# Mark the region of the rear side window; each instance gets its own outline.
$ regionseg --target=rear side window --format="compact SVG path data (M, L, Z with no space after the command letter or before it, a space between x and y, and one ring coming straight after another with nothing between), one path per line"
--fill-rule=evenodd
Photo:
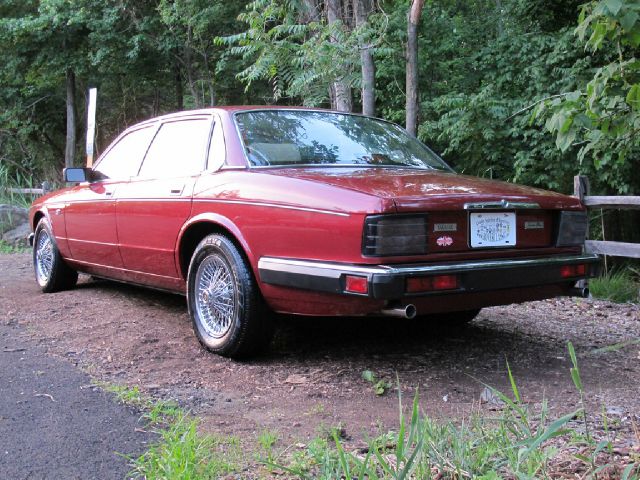
M193 176L203 171L211 124L211 119L190 119L164 123L156 135L148 151L138 176L152 178L159 178L179 176Z
M100 160L94 169L96 171L111 179L125 179L137 175L141 163L156 126L148 126L130 132L118 140L116 144L112 146Z

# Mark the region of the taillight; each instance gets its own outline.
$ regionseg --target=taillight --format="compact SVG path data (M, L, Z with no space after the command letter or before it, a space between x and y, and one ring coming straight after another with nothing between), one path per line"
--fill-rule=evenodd
M560 269L560 273L561 277L566 278L578 277L585 276L587 271L587 266L584 264L579 264L577 265L563 265Z
M586 237L588 226L587 212L583 212L561 211L560 216L556 245L560 247L563 246L578 246L583 245Z
M367 217L365 221L363 240L363 256L397 256L418 255L427 253L427 219L425 215L380 215Z
M457 275L438 275L434 276L409 277L406 281L406 293L418 293L431 291L452 290L457 289L459 286Z
M351 293L368 294L368 278L366 277L351 275L346 275L345 280L345 291Z

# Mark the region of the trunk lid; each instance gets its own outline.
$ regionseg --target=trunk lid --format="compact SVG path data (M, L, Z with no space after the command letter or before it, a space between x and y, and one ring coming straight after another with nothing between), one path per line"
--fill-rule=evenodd
M542 210L554 209L582 209L580 202L575 198L553 192L511 183L433 170L422 170L403 168L350 168L346 167L332 168L302 168L264 169L264 173L292 177L339 187L393 200L399 213L426 211L463 209L466 203L495 202L537 203Z

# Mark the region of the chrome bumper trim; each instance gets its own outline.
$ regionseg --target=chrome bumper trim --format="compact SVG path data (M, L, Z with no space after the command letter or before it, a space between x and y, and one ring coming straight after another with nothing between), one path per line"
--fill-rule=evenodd
M539 258L503 259L481 260L440 264L373 265L369 266L268 257L261 258L258 263L258 270L261 281L267 284L340 294L359 295L344 291L345 275L367 276L369 285L368 294L364 295L375 298L396 299L410 295L405 292L405 279L414 276L424 276L442 274L461 274L462 284L458 290L443 293L483 291L506 288L530 286L571 281L571 278L561 278L559 271L560 266L585 263L591 265L599 264L599 256L593 254L565 255ZM598 267L588 269L581 278L593 276Z
M582 255L568 255L539 258L513 259L486 260L429 265L410 265L396 266L386 265L366 266L347 264L288 259L271 257L262 257L258 263L258 269L291 273L320 275L335 278L345 274L362 274L366 275L379 274L437 274L445 272L461 272L478 269L489 269L536 266L548 266L564 264L586 263L600 261L597 254L584 254Z

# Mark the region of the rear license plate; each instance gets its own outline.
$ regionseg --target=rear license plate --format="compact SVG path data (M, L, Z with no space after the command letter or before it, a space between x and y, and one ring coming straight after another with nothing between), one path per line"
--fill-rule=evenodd
M480 213L470 213L470 243L472 248L501 247L516 246L516 214L513 212L484 212Z

